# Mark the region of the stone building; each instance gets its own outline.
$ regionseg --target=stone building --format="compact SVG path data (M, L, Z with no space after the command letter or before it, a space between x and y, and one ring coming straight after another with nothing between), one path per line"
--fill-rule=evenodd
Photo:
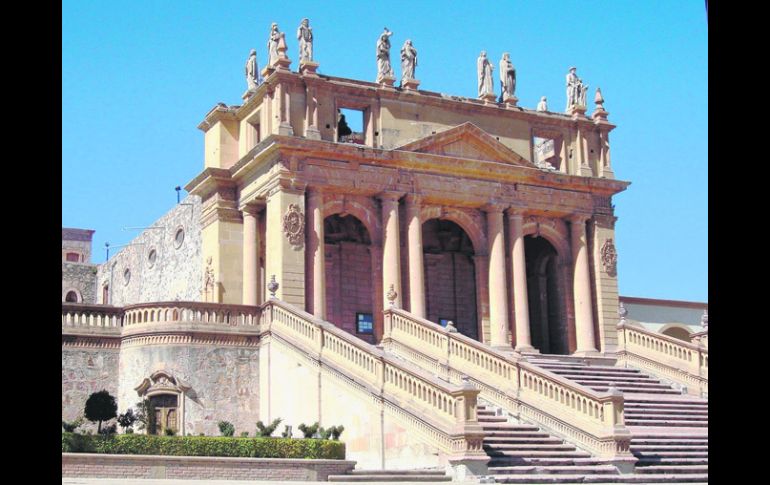
M490 449L491 409L514 427L534 426L595 460L600 469L580 469L575 473L627 473L651 464L631 450L646 418L655 426L682 426L699 444L704 420L653 419L656 392L675 396L682 406L702 407L707 393L707 330L688 343L619 322L613 197L629 184L614 177L608 137L613 128L600 96L590 117L584 105L574 104L564 114L518 107L513 95L500 102L487 93L473 100L420 89L414 78L398 89L387 75L373 82L317 74L317 63L303 59L296 73L281 46L258 85L251 83L240 106L215 105L198 125L205 137L204 168L185 188L191 195L98 269L99 306L63 304L63 415L77 414L77 398L103 384L118 397L121 412L143 398L154 400L163 413L161 424L182 434L217 434L216 422L227 418L240 430L251 430L254 422L282 418L296 430L299 423L344 424L348 456L366 468L416 468L451 466L455 473L492 474L501 461ZM341 135L339 111L361 116L363 132ZM651 391L653 397L639 405L633 395Z
M68 228L62 228L62 302L73 302L96 303L96 282L97 266L91 263L91 251L93 230Z

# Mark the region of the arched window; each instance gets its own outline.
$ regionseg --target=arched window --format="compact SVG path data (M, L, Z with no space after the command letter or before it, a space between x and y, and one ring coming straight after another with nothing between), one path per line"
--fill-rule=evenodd
M105 284L103 287L102 299L102 303L105 304L109 304L109 285Z
M75 303L79 301L77 293L74 291L70 291L66 294L65 301L66 302L73 302Z

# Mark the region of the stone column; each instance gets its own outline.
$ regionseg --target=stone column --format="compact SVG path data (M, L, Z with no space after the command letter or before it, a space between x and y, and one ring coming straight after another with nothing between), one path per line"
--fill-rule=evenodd
M399 229L399 205L398 201L402 194L390 192L387 192L380 195L382 206L383 250L383 293L382 297L386 309L391 305L386 296L392 284L397 296L393 304L398 308L402 308L402 296L400 276L400 252Z
M306 114L305 127L306 125L305 137L308 139L321 140L320 133L318 128L317 115L317 107L316 88L309 86L308 85L306 93Z
M422 240L422 225L420 217L420 200L419 196L411 195L406 196L406 210L408 229L408 258L409 278L410 300L410 310L412 314L421 318L426 318L426 304L425 297L423 247Z
M515 324L516 346L515 350L521 352L535 352L536 350L532 348L529 315L527 285L525 251L523 228L523 212L518 209L509 209L508 213L510 229L511 259Z
M596 353L592 304L592 297L586 232L585 225L587 216L577 215L571 218L571 237L573 260L573 281L575 316L576 338L577 347L576 354Z
M305 235L306 227L304 186L300 189L286 187L282 184L291 185L289 181L281 181L281 184L271 189L267 196L266 215L266 243L265 266L266 276L268 280L274 275L280 286L276 294L277 298L305 310L306 303L305 294Z
M243 305L257 305L258 277L258 256L257 251L259 246L258 237L258 229L256 208L248 206L243 210Z
M510 347L510 342L508 338L508 307L507 303L508 295L506 281L505 258L505 247L503 225L502 206L496 205L489 205L484 208L487 214L487 224L489 247L489 292L490 310L491 340L490 344L494 347Z
M307 195L307 215L308 239L306 257L307 255L307 269L311 283L308 288L312 293L312 301L308 301L310 311L313 315L326 321L325 268L324 221L323 212L323 193L315 189L310 189Z

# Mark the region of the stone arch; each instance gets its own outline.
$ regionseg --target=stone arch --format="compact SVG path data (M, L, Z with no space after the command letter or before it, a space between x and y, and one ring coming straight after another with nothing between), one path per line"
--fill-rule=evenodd
M451 207L431 206L423 206L420 211L420 219L422 224L431 219L449 220L455 223L463 229L470 239L473 245L474 253L478 256L486 256L488 252L488 244L481 216L477 210L473 211Z
M382 241L382 231L381 220L378 209L371 198L342 196L325 200L322 209L322 215L324 219L335 214L346 215L352 215L362 223L369 233L372 243L381 247Z
M78 289L71 286L62 292L62 302L78 303L82 303L83 301L82 295ZM73 293L75 297L75 301L71 300Z
M680 323L672 322L674 323L669 323L660 328L658 332L664 335L687 342L691 341L690 335L692 332L688 326Z
M560 263L569 263L571 260L571 248L568 233L562 221L554 221L554 228L550 225L536 222L526 222L523 226L523 236L533 236L542 237L548 241L556 250Z

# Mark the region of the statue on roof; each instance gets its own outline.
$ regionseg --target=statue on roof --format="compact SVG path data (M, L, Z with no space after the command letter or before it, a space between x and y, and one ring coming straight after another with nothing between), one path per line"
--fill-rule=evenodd
M277 23L273 22L271 25L271 29L267 45L268 55L268 66L272 66L280 57L278 48L281 40L284 35L283 33L279 31Z
M539 112L547 112L548 110L547 104L547 100L546 96L542 96L540 101L537 106L536 110Z
M259 74L257 61L256 56L256 50L251 48L250 54L245 66L245 73L248 89L248 91L255 91L260 83L259 78Z
M312 29L309 25L309 19L304 18L297 30L297 38L299 41L299 56L300 62L305 61L313 61L313 36Z
M494 95L494 91L492 77L493 67L487 58L486 51L481 51L480 55L477 60L478 90L478 94L480 98L490 94Z
M510 55L507 52L503 54L499 64L500 68L499 77L500 75L501 93L503 100L507 98L513 98L514 96L516 84L516 71L510 59Z
M417 52L413 45L411 40L407 39L401 49L402 85L408 80L415 79L415 68L417 64Z
M378 39L376 49L377 64L378 70L377 79L378 81L385 77L393 78L393 70L390 61L390 48L391 46L389 38L393 33L385 27Z
M571 67L566 77L567 99L567 111L573 106L586 106L585 98L588 87L588 85L583 83L581 79L576 74L576 67Z

